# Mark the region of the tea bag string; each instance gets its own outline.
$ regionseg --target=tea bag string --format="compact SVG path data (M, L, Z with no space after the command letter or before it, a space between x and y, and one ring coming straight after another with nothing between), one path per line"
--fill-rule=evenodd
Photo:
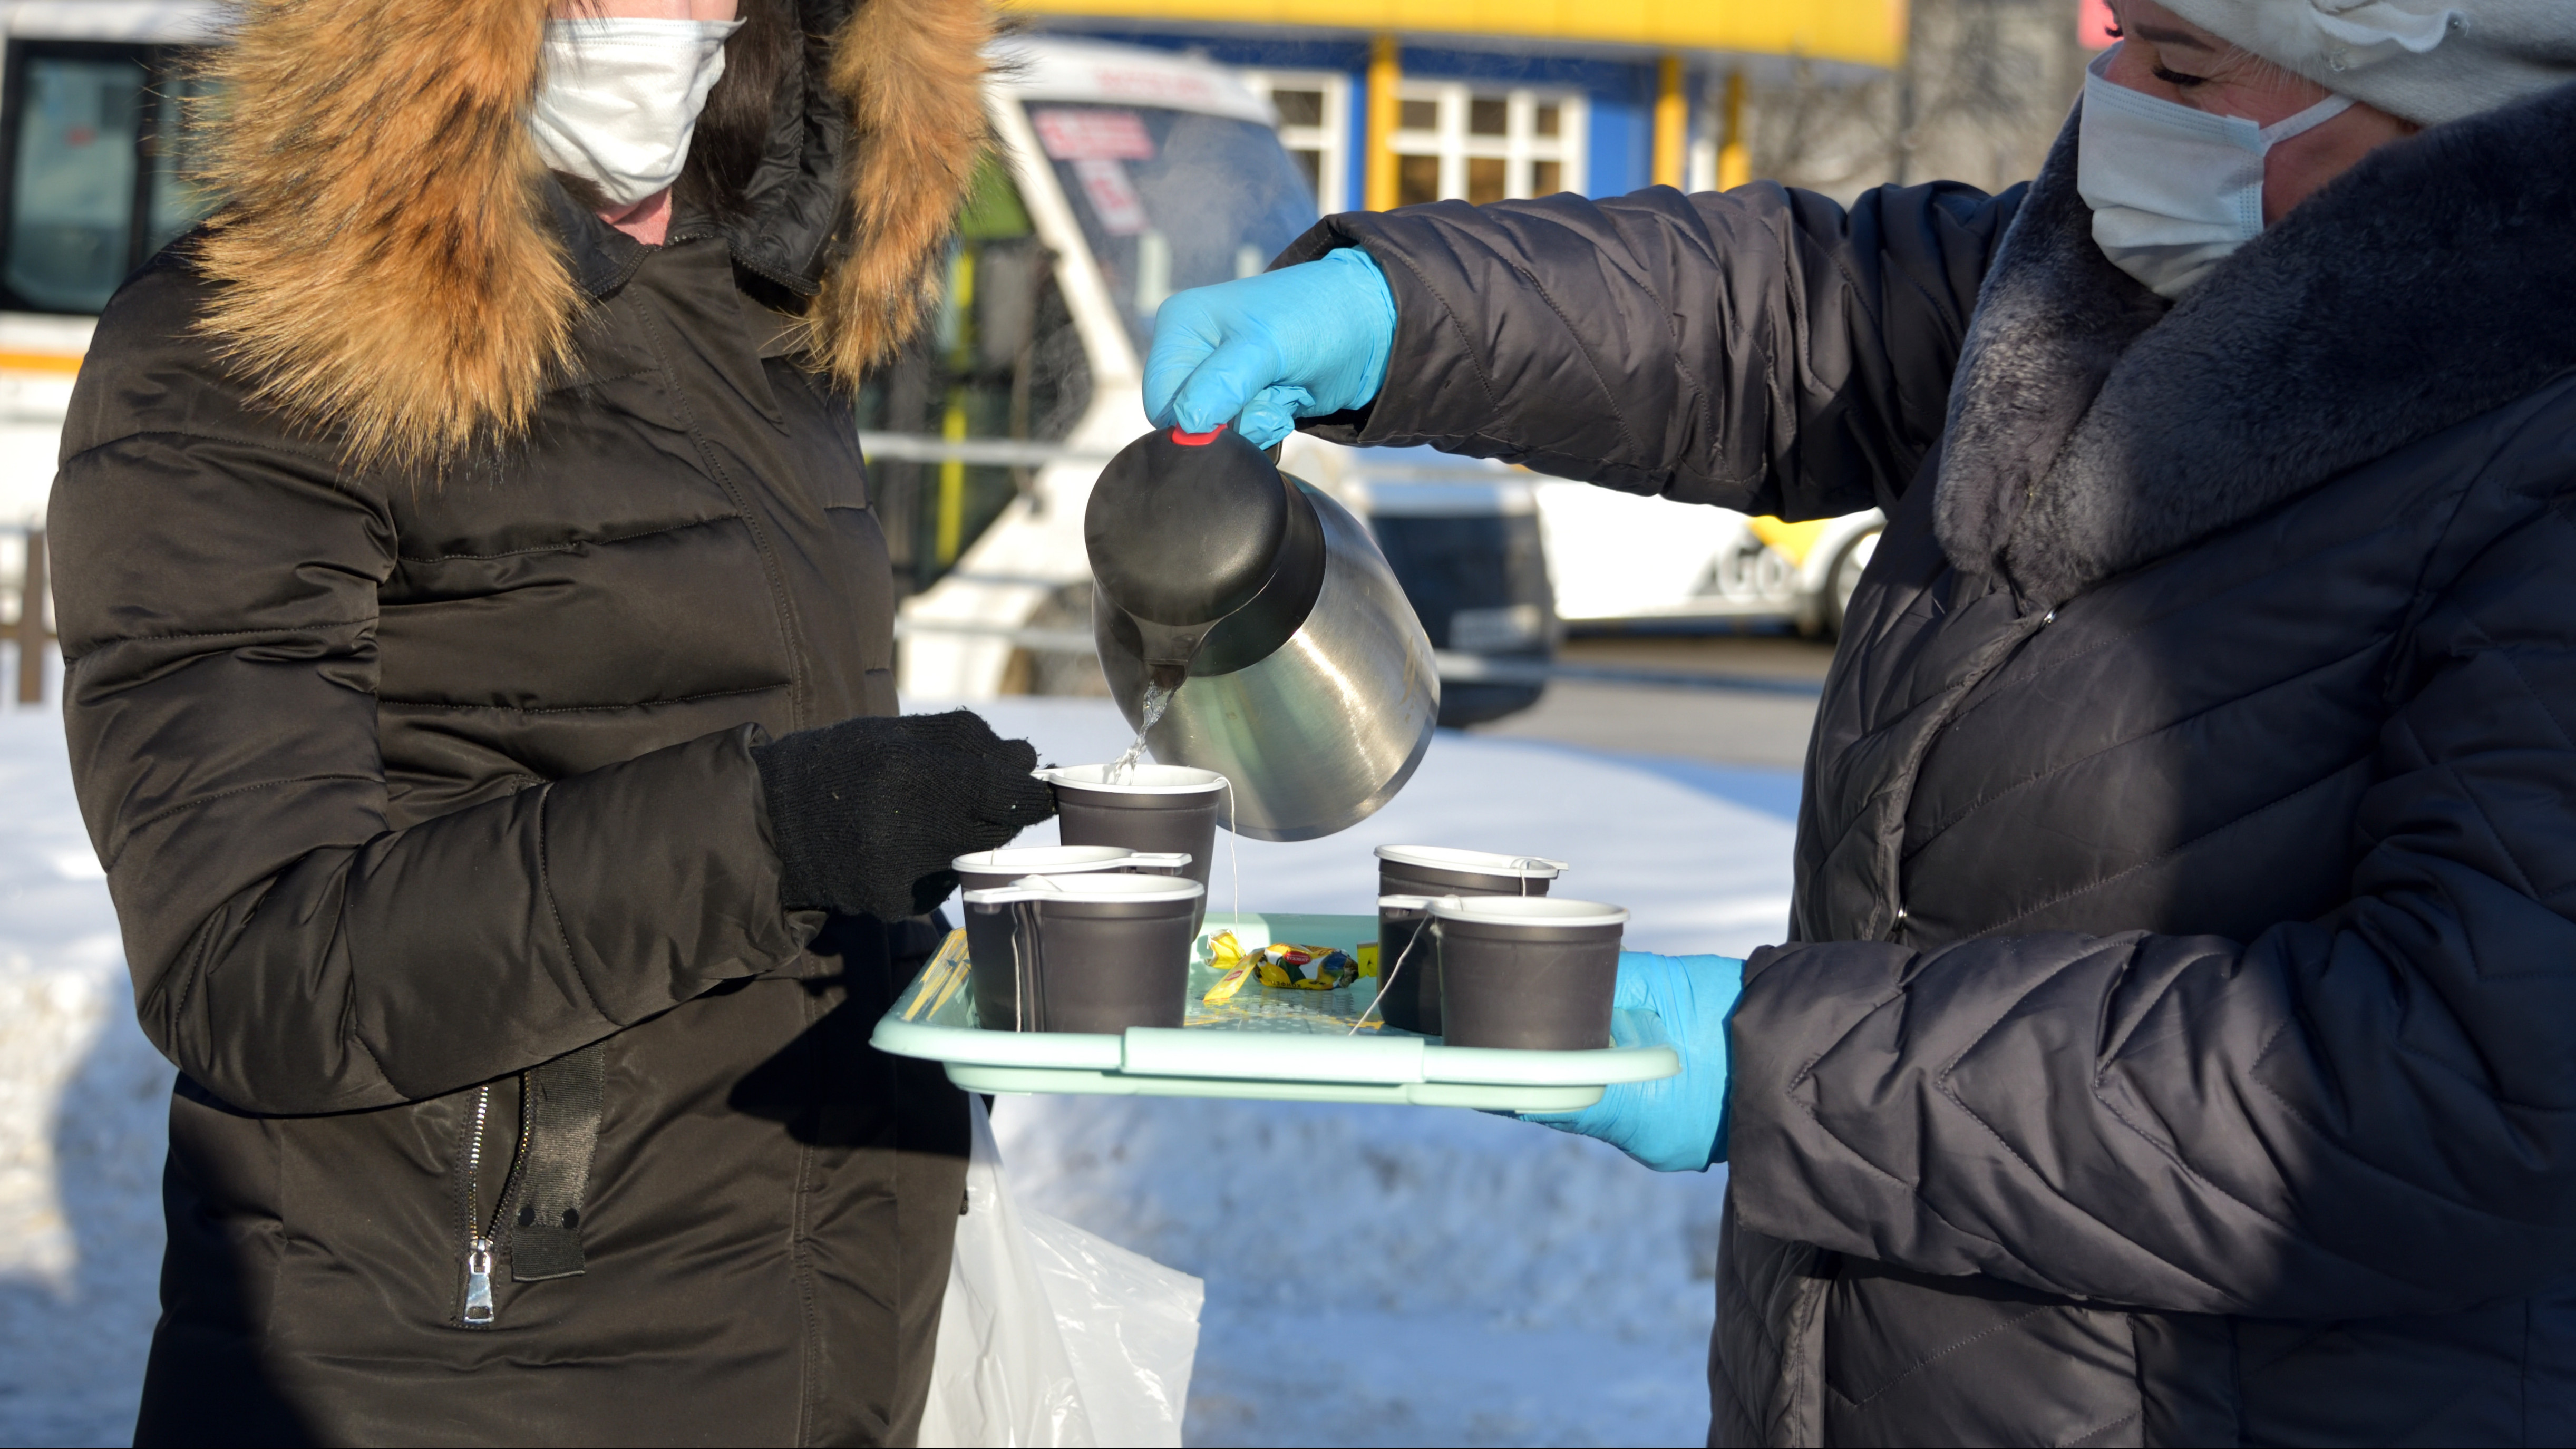
M1227 807L1227 839L1230 886L1232 896L1231 915L1240 922L1240 877L1236 825L1237 814L1234 788L1230 776L1221 775Z
M1553 863L1534 857L1519 857L1512 861L1512 866L1522 872L1518 878L1518 894L1523 897L1528 897L1531 876L1528 872L1538 867Z
M1367 1022L1371 1014L1377 1011L1396 975L1416 944L1432 930L1432 922L1427 916L1408 939L1393 964L1380 972L1380 989L1361 1013L1345 1036L1355 1035Z

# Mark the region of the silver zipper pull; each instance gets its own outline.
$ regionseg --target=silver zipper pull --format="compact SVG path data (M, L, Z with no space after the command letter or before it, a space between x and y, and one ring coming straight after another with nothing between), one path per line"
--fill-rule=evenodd
M495 1320L495 1309L491 1288L494 1240L478 1236L471 1239L467 1264L466 1299L462 1317L464 1323L470 1326L487 1326Z

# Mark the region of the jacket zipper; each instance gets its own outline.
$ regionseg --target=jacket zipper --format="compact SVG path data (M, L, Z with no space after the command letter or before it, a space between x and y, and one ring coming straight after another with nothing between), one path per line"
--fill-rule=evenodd
M479 1209L479 1165L488 1125L492 1088L489 1082L478 1089L466 1151L465 1168L467 1249L463 1324L476 1328L491 1327L498 1316L491 1288L497 1234L510 1194L511 1180L506 1180L488 1221ZM527 1130L524 1111L522 1133L511 1164L510 1179L515 1180L517 1164L525 1158Z
M491 1291L493 1241L479 1212L478 1181L480 1158L489 1115L491 1088L488 1082L478 1090L468 1137L464 1167L465 1176L467 1245L465 1295L462 1322L469 1327L488 1327L495 1319L495 1309Z

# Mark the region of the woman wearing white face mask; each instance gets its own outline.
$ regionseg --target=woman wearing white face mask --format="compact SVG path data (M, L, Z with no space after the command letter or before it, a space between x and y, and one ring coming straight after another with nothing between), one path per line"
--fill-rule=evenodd
M980 148L983 13L966 0L418 0L253 0L217 62L228 105L211 141L225 208L131 279L106 310L81 376L52 505L73 765L119 908L145 1030L182 1070L172 1107L163 1298L137 1434L140 1443L903 1443L915 1436L963 1183L965 1101L942 1077L866 1047L961 851L998 845L1053 808L1025 743L999 741L971 715L895 716L888 561L857 454L850 389L913 326Z
M1684 1040L1685 1072L1556 1120L1665 1170L1731 1163L1710 1372L1715 1444L2566 1443L2576 1436L2576 851L2576 5L2547 0L2113 0L2124 30L2036 181L1992 198L1952 185L1881 189L1848 208L1781 187L1427 207L1329 219L1264 276L1174 297L1160 315L1146 393L1165 421L1502 456L1626 490L1801 518L1881 504L1891 521L1853 603L1808 760L1790 941L1750 958L1626 956L1619 986Z

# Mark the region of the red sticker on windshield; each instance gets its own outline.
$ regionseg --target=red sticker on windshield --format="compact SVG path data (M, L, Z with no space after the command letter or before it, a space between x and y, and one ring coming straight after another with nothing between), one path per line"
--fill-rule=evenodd
M1154 159L1155 145L1139 114L1133 110L1036 108L1031 117L1047 155L1057 161L1140 161Z
M1102 229L1111 236L1136 236L1148 229L1149 219L1142 199L1121 164L1113 160L1076 161L1073 167Z

